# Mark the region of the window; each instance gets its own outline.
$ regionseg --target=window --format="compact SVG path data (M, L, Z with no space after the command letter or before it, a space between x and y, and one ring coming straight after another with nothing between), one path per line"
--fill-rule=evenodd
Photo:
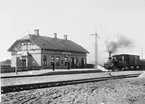
M63 58L61 61L61 64L63 64Z
M59 60L59 56L58 55L56 59Z
M76 57L76 63L78 63L78 57Z
M28 45L30 45L30 42L27 42Z
M21 44L21 48L22 50L26 50L26 45L23 41Z
M68 58L66 54L65 59L65 66L67 66L67 64Z
M54 60L54 56L51 56L51 60Z
M26 67L26 59L22 59L21 62L22 60L22 67Z
M59 66L60 64L60 59L58 55L56 58L56 66Z
M67 66L67 62L65 62L65 66Z
M67 57L65 57L65 60L67 60Z
M47 56L45 54L43 57L43 66L47 66Z
M23 46L24 44L22 41L21 45Z
M29 42L27 42L27 49L30 50L31 48L31 43Z
M86 58L84 58L84 64L86 64Z

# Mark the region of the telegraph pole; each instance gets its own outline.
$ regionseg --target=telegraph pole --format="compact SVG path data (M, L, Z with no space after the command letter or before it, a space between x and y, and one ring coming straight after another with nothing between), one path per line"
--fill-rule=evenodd
M119 42L119 38L118 29L117 27L117 44Z
M99 39L97 32L96 30L94 34L92 34L90 35L95 35L95 67L97 70L98 60L98 37Z
M143 48L141 48L141 57L143 60Z
M18 66L17 63L18 65L18 60L17 55L18 57L17 53L18 55L18 48L15 48L16 60L16 62L15 73L18 74Z

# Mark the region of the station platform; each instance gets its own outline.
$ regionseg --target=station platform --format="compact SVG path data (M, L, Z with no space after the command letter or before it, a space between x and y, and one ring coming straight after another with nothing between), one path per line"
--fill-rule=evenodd
M7 73L0 74L1 78L15 77L18 76L16 77L24 76L22 77L28 76L32 76L43 75L47 73L53 74L56 73L54 74L59 73L57 74L61 73L66 72L64 73L68 72L69 73L77 71L79 72L86 71L92 71L101 72L101 70L99 69L89 68L86 68L82 69L68 69L70 70L66 69L55 69L54 71L51 69L45 69L35 70L27 71L19 72L15 73L17 72Z
M65 81L73 80L84 79L95 78L99 78L108 77L108 74L105 72L101 72L87 73L83 73L67 74L51 75L48 74L52 72L51 70L47 71L48 70L43 70L41 71L40 69L40 72L32 72L33 75L40 74L37 76L20 77L6 78L1 78L1 86L10 86L17 85L30 84L41 83L50 82ZM120 71L118 72L112 72L110 73L114 76L124 75L135 74L141 74L144 72L142 71ZM93 71L94 70L96 71L97 69L86 69L84 70L89 70ZM65 69L65 71L65 72L70 72L70 73L74 71L70 70L67 71ZM82 73L82 70L75 69L77 70L77 72L81 71ZM64 71L64 70L59 70L58 71L59 72ZM23 73L18 73L22 76L22 74L25 74ZM28 72L29 73L24 73L26 74L30 73ZM57 71L57 69L56 71L55 69L56 73ZM43 75L40 75L41 73Z

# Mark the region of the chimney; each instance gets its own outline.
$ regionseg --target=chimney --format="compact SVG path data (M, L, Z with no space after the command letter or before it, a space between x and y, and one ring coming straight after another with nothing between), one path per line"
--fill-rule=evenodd
M57 38L57 33L54 33L54 38Z
M64 35L64 39L67 40L67 35Z
M39 36L39 29L35 29L34 32L35 35L38 36Z

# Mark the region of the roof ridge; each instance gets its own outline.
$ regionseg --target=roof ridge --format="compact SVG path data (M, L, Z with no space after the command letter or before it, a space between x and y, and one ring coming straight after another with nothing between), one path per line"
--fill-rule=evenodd
M53 39L62 40L69 41L71 41L67 39L67 40L60 38L56 38L45 36L39 36L41 37L45 37Z
M41 36L43 37L50 38L56 40L60 40L61 46L66 49L67 49L64 44L64 43L61 42L64 41L70 41L68 40L61 39L59 38L54 38L45 36ZM55 45L53 45L50 43L53 47ZM49 42L46 40L45 40L45 41ZM56 46L55 48L57 49ZM67 44L67 46L68 46L68 45Z
M56 47L46 40L44 39L40 36L40 38L52 46L56 49L58 49Z
M86 49L81 46L82 45L77 44L71 40L69 41L71 42L79 47L84 49L84 50L88 52Z

